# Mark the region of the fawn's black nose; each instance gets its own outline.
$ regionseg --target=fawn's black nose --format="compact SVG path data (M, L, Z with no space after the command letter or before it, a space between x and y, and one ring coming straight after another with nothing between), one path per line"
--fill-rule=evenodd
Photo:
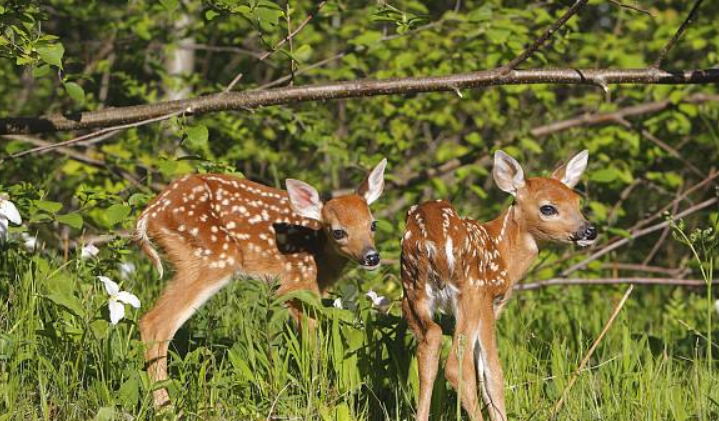
M365 254L365 255L361 263L362 263L363 266L370 267L372 268L378 266L380 262L380 256L379 254L376 250L372 250Z
M598 232L598 231L595 225L591 224L585 228L584 234L584 238L588 240L593 240L597 238Z

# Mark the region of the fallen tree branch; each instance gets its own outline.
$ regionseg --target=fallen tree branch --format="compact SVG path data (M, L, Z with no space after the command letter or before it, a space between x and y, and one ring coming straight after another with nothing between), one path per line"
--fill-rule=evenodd
M719 82L719 69L668 71L653 68L641 69L553 69L513 70L506 73L500 68L491 70L443 76L413 77L378 80L367 79L315 85L284 87L265 91L234 92L220 93L195 98L116 108L108 108L96 111L63 115L59 114L36 117L13 117L0 119L0 134L23 134L104 128L135 123L168 115L194 115L231 110L245 110L268 106L337 99L432 92L456 92L460 89L473 89L491 86L536 84L562 84L602 86L609 84L706 84Z
M630 277L628 278L589 278L585 279L575 278L556 278L530 283L518 284L514 286L514 290L518 292L536 290L553 286L580 286L603 285L620 285L624 284L641 285L654 285L671 286L694 287L702 287L708 284L703 280L664 278L642 278ZM712 282L712 285L719 285L719 280Z

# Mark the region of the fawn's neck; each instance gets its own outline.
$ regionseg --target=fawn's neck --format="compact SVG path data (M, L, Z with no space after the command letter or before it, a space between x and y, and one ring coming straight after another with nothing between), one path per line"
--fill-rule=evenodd
M522 217L519 209L513 205L501 213L499 217L485 224L485 228L490 232L495 239L496 245L503 260L511 282L513 284L522 278L538 254L538 247L535 239L526 227L526 223Z

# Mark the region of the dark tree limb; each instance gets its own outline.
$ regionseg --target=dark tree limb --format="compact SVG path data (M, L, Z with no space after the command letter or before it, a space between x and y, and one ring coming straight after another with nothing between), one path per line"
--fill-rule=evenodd
M687 17L680 26L672 37L662 49L652 67L658 69L662 67L662 65L666 59L669 52L674 46L686 30L688 26L696 17L699 8L703 1L704 0L696 0L690 12Z
M541 84L603 85L610 84L706 84L719 82L719 69L679 71L666 71L654 68L640 69L564 69L515 70L505 73L499 69L444 76L414 77L377 80L368 79L315 85L286 87L263 91L219 93L195 98L116 108L109 108L97 111L63 115L59 114L36 117L13 117L0 119L0 134L23 134L107 128L135 123L168 115L196 115L229 110L244 110L275 105L294 104L304 102L375 96L432 92L455 92L459 89L473 89L491 86Z

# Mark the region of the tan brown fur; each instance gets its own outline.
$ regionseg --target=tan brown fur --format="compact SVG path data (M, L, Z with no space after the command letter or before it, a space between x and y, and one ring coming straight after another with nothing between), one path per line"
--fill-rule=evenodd
M368 253L374 253L372 260L380 261L374 247L373 218L368 205L380 195L383 185L382 178L386 161L382 161L355 193L335 198L322 204L316 191L310 186L295 180L288 180L288 186L295 193L294 197L286 191L222 174L190 175L174 182L148 205L138 219L135 237L144 252L150 257L161 276L163 272L160 256L151 245L151 240L160 246L176 271L159 299L140 321L141 336L147 347L148 372L153 382L167 379L166 357L169 343L176 332L193 313L232 279L239 276L279 282L279 295L298 290L308 290L320 294L335 282L350 261L363 262ZM156 407L169 403L169 397L165 389L154 391ZM332 237L332 231L339 229L346 234L340 241ZM290 302L290 311L299 320L299 308Z
M418 342L420 390L417 419L423 421L428 419L433 384L437 373L443 331L434 320L435 310L454 315L456 323L452 346L445 369L445 376L456 390L462 383L462 405L472 418L483 419L477 399L478 379L492 421L506 420L502 370L498 355L495 334L496 319L511 294L513 284L523 276L538 254L538 241L576 242L590 227L580 212L579 195L571 189L586 165L586 151L572 159L566 184L552 178L525 178L519 164L500 151L495 157L495 178L502 189L516 196L516 203L501 213L498 218L483 224L468 218L461 218L450 203L441 200L424 203L411 209L407 214L405 235L402 240L401 274L404 291L403 311ZM542 205L551 205L558 211L557 216L547 217L538 211ZM565 174L559 170L555 177L561 179ZM596 238L596 230L592 227L592 235Z

